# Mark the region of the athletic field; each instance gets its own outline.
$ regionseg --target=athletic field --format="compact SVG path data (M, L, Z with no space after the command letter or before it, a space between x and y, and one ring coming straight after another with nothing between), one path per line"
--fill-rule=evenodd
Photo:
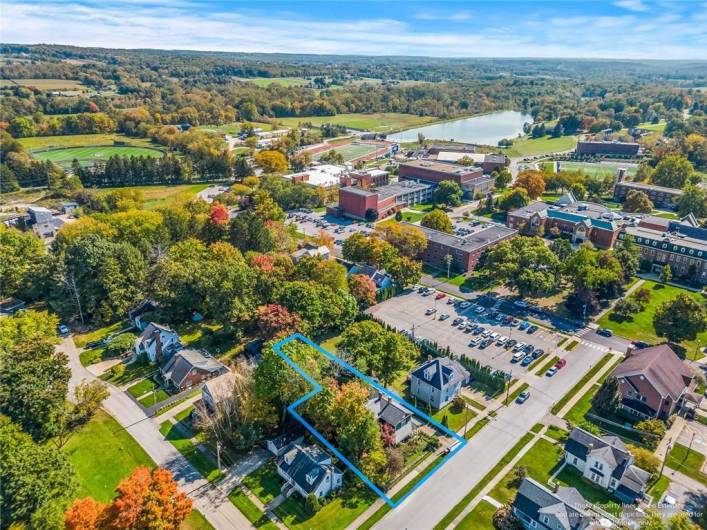
M321 152L314 155L314 159L318 160L323 155L333 150L342 154L345 162L373 153L381 148L381 146L366 144L356 144L352 143L324 151Z
M591 178L603 179L608 176L614 177L619 168L626 168L628 175L632 176L636 173L637 167L635 164L607 163L572 162L559 161L560 171L581 172Z
M32 152L32 156L37 159L46 161L50 161L62 166L67 167L71 166L73 160L77 159L81 165L86 166L92 165L100 161L107 161L111 156L132 157L130 156L143 157L161 157L165 154L162 150L153 148L129 146L85 146L83 147L75 147L44 150Z

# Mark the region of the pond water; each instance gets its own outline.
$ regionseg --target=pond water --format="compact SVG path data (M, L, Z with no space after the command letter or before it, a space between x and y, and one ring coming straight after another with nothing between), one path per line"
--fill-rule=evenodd
M435 124L411 129L398 133L388 135L387 140L398 142L417 142L419 132L429 139L446 140L477 144L497 145L498 141L505 138L514 138L523 133L523 123L534 121L530 115L515 111L501 111L494 113Z

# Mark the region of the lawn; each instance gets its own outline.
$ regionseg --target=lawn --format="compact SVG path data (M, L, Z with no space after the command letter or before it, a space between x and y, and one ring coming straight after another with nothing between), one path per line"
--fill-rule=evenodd
M477 421L472 427L471 426L465 434L464 432L464 438L468 440L471 438L490 422L490 420L487 416Z
M568 435L568 431L565 430L554 425L549 425L547 429L545 435L555 440L563 442L565 441Z
M93 165L97 162L106 161L113 156L128 157L141 157L158 158L164 156L164 150L150 147L126 146L104 146L87 146L77 147L55 148L44 150L36 150L32 152L33 158L44 161L49 161L57 164L65 168L71 167L74 158L83 166L89 166Z
M544 485L546 485L552 473L562 460L564 451L563 447L559 444L555 444L544 439L538 439L526 454L519 460L511 471L503 477L493 489L489 492L489 496L502 503L510 503L513 499L517 490L518 484L514 483L514 470L524 465L527 470L527 476L532 478Z
M624 168L629 176L635 176L637 169L637 164L606 163L574 162L566 161L559 161L560 171L580 172L590 178L601 180L607 177L613 177L619 168Z
M199 511L193 509L181 526L181 530L216 530L204 517Z
M362 130L372 130L378 132L392 132L415 127L437 121L437 117L419 116L411 114L393 113L348 113L331 116L323 116L301 117L281 118L277 121L287 127L295 127L302 123L310 123L315 126L319 126L329 123Z
M705 461L705 455L678 443L676 443L671 449L666 459L666 466L678 471L691 478L698 481L707 487L707 475L700 471Z
M420 212L402 212L403 219L402 220L406 222L412 223L416 223L420 221L425 215L424 213Z
M615 357L611 354L606 354L603 358L586 373L581 380L554 405L551 410L552 414L557 414L589 381L593 377L608 363Z
M292 87L309 85L312 81L301 77L256 77L250 78L236 77L234 80L252 83L260 87L266 87L272 84L274 84L285 87Z
M160 403L170 397L170 395L164 389L160 388L160 389L150 393L144 397L139 400L138 402L145 407L150 407Z
M112 145L116 141L124 143L129 146L148 147L157 147L149 140L130 137L121 134L113 133L101 133L99 134L88 134L45 136L20 138L18 140L26 149L32 151L41 149L56 148L82 147L89 146Z
M483 404L471 398L466 396L462 396L468 404L477 409L481 411L485 410L487 407Z
M222 472L217 469L216 465L187 438L181 432L178 427L168 421L164 421L160 427L160 431L165 437L210 483L222 477Z
M272 522L259 507L254 504L241 489L240 487L236 487L229 495L229 499L236 508L252 523L255 528L262 528L268 530L275 530L279 527Z
M133 397L137 398L155 389L158 385L151 379L145 379L128 388L127 391Z
M320 152L314 155L314 160L319 160L323 155L332 151L336 151L337 153L341 154L345 162L367 155L379 150L382 147L369 144L357 144L351 143L349 144L341 145L325 151Z
M648 122L645 122L638 125L636 127L650 131L663 133L667 124L664 120L656 124Z
M524 137L520 139L514 139L512 147L500 149L509 157L523 157L534 156L558 152L568 151L574 149L577 143L577 137L573 136L562 136L558 138L547 137L533 139L528 137Z
M280 494L281 488L283 481L277 473L274 461L271 461L257 469L250 474L243 478L242 482L263 504L267 504Z
M142 205L144 209L153 210L159 207L166 207L175 204L184 203L194 199L199 192L207 188L209 184L186 184L182 185L158 186L157 185L139 186L116 188L102 188L101 192L108 192L116 190L138 190L142 196Z
M114 375L110 370L102 374L100 378L108 382L118 386L123 385L140 378L148 377L158 370L155 365L149 364L143 364L139 362L132 362L132 363L124 365L126 368L125 372L119 376Z
M617 516L622 513L622 506L609 494L604 490L584 479L579 472L568 466L564 468L556 478L556 480L560 486L576 488L584 499L610 513Z
M432 203L418 203L408 207L411 209L420 212L424 212L426 213L432 211L436 206Z
M455 528L457 530L494 530L493 519L496 509L494 505L482 499L474 508Z
M95 417L70 438L63 450L67 455L77 475L78 485L77 498L90 496L101 502L108 502L114 498L116 485L129 475L133 469L142 465L154 468L155 463L126 430L122 428L119 423L103 410L99 410Z
M75 345L80 348L84 348L89 343L99 340L112 333L115 333L128 326L123 321L119 321L112 324L91 331L83 334L75 334L73 338Z
M82 366L88 366L108 359L108 357L104 357L105 352L105 348L100 347L102 348L98 348L87 350L82 351L79 356L80 360Z
M456 432L460 429L467 423L473 419L477 414L468 407L456 408L452 402L435 413L432 418L444 425L443 418L447 417L447 427L451 430Z
M36 79L30 78L22 79L4 80L0 80L0 86L10 86L17 85L37 88L41 90L93 90L88 87L80 83L82 82L78 80L54 79Z
M653 320L655 314L660 305L665 302L676 298L678 294L687 294L693 297L699 302L704 302L700 294L677 287L665 285L647 279L642 286L651 292L651 299L642 311L633 315L631 320L620 322L616 320L613 310L603 316L596 322L601 326L610 329L616 334L635 340L639 340L651 343L657 343L665 340L656 336ZM687 349L687 355L690 359L695 352L697 345L696 341L685 341L680 344ZM707 344L707 330L696 337L703 345Z
M658 478L658 480L654 481L647 491L647 492L653 499L654 503L658 503L661 499L664 494L670 486L670 480L667 476L663 475Z
M343 488L341 494L326 504L313 516L308 515L304 508L304 502L301 498L294 496L288 498L273 511L281 519L288 528L295 530L306 530L314 528L332 530L342 530L346 528L375 501L375 496L365 489L349 486Z
M566 350L568 351L572 351L579 343L579 341L577 340L572 340L572 341L568 343L565 347Z

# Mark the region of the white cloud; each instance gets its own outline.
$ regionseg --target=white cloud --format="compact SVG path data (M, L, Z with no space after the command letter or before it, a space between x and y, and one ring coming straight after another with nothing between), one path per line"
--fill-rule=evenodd
M648 7L640 0L617 0L614 4L618 7L632 11L643 12L648 10Z
M413 18L418 20L441 21L466 21L472 19L472 14L467 11L459 11L451 13L448 13L436 11L424 11L413 14Z
M390 55L415 55L461 57L537 57L699 59L707 57L707 38L703 25L695 23L696 18L705 14L705 10L691 9L686 14L662 12L648 16L633 12L620 16L563 16L559 13L544 12L492 22L474 31L463 31L442 23L410 23L400 20L369 15L370 10L362 9L360 18L323 21L308 17L304 10L298 13L267 11L266 4L253 4L259 8L245 9L232 3L223 8L207 10L198 2L187 0L129 0L118 3L105 0L98 6L77 1L32 3L18 0L3 0L0 27L3 42L68 44L82 46L129 48L149 48L284 53ZM456 16L461 21L472 15L467 11L444 14L445 19ZM657 34L661 36L661 46L653 46Z

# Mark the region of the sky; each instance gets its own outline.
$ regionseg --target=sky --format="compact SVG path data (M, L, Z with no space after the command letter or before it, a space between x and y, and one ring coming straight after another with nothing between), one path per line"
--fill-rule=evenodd
M1 0L0 5L0 41L7 43L41 43L118 48L143 48L309 54L406 55L446 57L540 57L652 59L707 59L707 0L677 2L640 0L535 2L527 1L508 2L496 1L476 2L363 0L335 2L294 1L120 0L87 1L77 0Z

